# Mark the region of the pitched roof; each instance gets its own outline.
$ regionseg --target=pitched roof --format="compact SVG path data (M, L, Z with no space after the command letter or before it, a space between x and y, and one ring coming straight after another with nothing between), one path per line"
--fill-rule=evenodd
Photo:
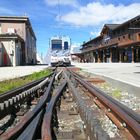
M132 24L138 22L140 22L140 15L137 16L121 24L115 28L113 29L115 30L123 26L126 26L128 24Z
M119 26L121 24L105 24L102 29L100 33L101 35L106 29L113 30Z
M105 26L106 26L110 29L112 30L119 26L121 24L105 24Z
M83 43L82 47L83 46L88 45L94 41L102 38L102 36L100 35L92 39L87 42Z
M140 15L137 16L121 24L105 24L102 29L100 35L101 36L98 36L95 38L87 42L83 43L82 47L83 46L84 46L88 44L93 43L91 42L97 39L102 37L102 33L108 28L108 29L113 31L118 29L123 26L126 26L128 24L132 24L138 22L140 22Z
M25 41L17 34L13 33L11 34L7 33L5 34L0 34L0 39L7 39L16 38L23 42Z

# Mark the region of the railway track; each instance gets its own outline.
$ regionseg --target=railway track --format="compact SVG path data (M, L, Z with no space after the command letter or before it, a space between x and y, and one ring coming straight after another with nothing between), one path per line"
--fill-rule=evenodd
M2 119L4 117L9 114L13 114L14 116L14 113L17 113L13 110L19 110L16 108L20 108L21 105L26 102L27 106L29 106L31 101L32 101L36 98L40 96L45 87L45 84L47 84L49 80L48 78L53 74L50 74L49 76L36 81L34 81L28 84L21 87L15 89L9 92L7 92L5 93L0 95L0 119Z
M119 129L123 131L122 133L124 133L127 135L127 139L140 139L140 115L135 112L119 102L106 94L88 82L82 79L84 78L80 76L80 75L70 70L68 71L71 73L70 76L71 77L74 79L72 81L76 80L75 81L76 88L79 84L80 88L82 86L86 92L90 94L89 96L92 98L93 98L94 103L101 109L104 110L105 114L114 122Z
M39 80L20 88L2 95L0 98L0 123L7 117L9 117L5 123L0 127L0 140L31 140L35 139L48 140L87 140L87 139L94 140L104 139L105 140L111 139L108 133L102 127L99 121L96 117L100 114L107 116L115 125L119 131L119 136L114 137L117 139L131 139L140 140L140 115L123 105L95 87L90 83L88 79L84 80L85 78L70 69L66 68L57 68L54 72L47 77Z

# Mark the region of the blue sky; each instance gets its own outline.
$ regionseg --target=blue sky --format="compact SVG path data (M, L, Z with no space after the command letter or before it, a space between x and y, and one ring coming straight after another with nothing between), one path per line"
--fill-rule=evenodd
M102 28L105 23L121 23L136 16L140 14L140 0L120 0L122 1L116 0L1 0L0 5L0 15L13 15L22 16L26 14L30 19L32 26L37 38L37 50L40 55L42 52L44 57L47 52L49 44L49 38L55 35L68 35L72 39L72 43L75 48L78 45L82 44L83 41L87 41L91 38L93 38L99 34Z

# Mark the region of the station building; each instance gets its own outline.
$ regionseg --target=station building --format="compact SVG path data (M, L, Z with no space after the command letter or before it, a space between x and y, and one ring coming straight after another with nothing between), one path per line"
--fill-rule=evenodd
M29 18L25 16L16 17L12 16L0 16L0 66L14 66L32 64L36 64L36 37L32 28Z
M140 15L132 19L121 24L105 24L99 36L87 42L84 42L81 49L81 55L84 62L99 62L97 63L104 62L140 62Z

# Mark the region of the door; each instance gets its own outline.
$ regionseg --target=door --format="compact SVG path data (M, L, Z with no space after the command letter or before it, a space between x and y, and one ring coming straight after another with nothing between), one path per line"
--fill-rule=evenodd
M0 66L2 66L2 46L0 42Z
M4 50L4 66L7 66L7 54Z

